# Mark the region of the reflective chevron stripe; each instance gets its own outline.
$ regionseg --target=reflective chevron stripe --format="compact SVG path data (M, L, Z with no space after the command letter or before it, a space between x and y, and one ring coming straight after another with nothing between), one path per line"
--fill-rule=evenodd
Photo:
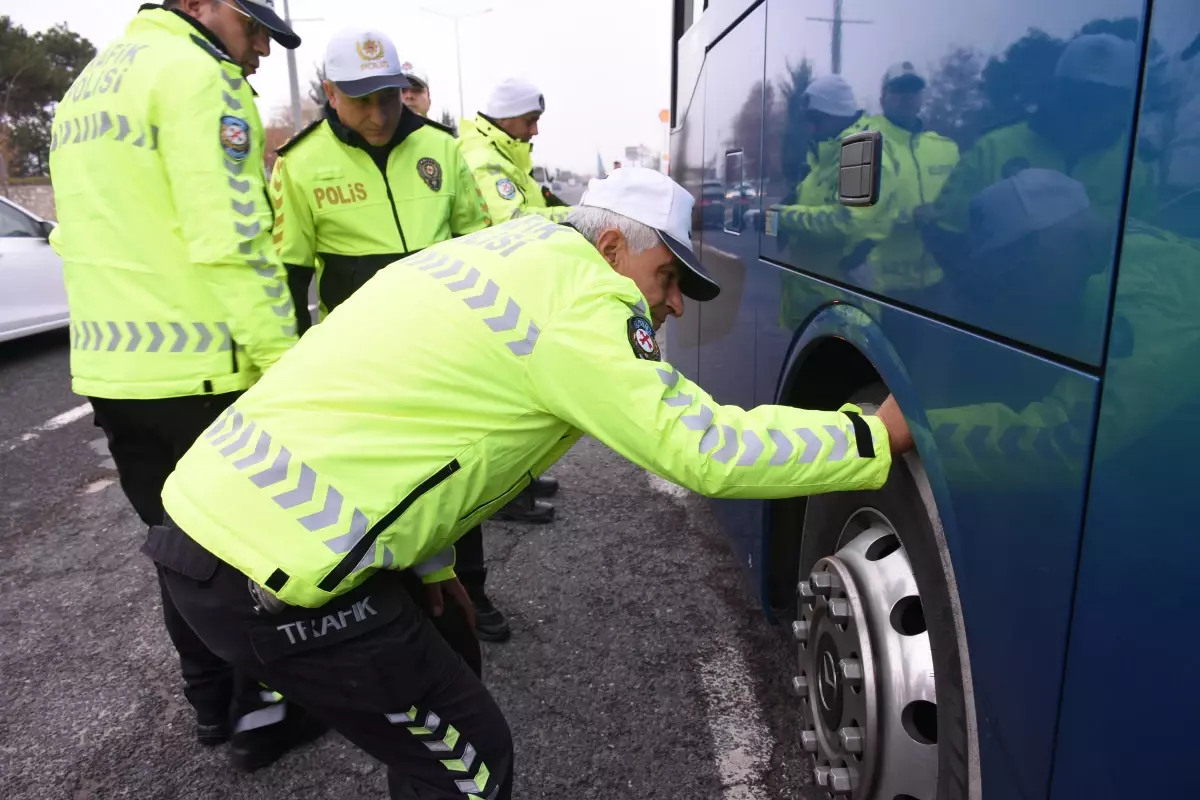
M230 329L225 322L153 322L72 320L70 348L83 351L166 353L176 354L183 353L191 354L230 351L233 345Z
M231 406L201 436L260 490L275 490L272 499L282 509L292 511L296 521L309 532L320 535L332 554L343 555L349 554L368 532L369 524L367 516L360 510L346 504L342 492L330 484L320 480L312 468L293 456L287 448L276 444L273 437ZM371 566L378 559L381 548L384 566L390 565L394 557L389 549L376 544L362 560L358 567Z
M689 409L677 421L691 431L702 432L697 449L719 463L727 464L737 456L736 467L755 466L766 451L768 442L774 445L768 464L772 466L783 466L793 462L793 456L797 451L796 445L785 432L775 429L737 431L733 426L714 424L715 412L709 405L703 403L693 411L694 395L682 391L663 397L662 402L668 407ZM825 438L816 429L798 428L793 431L803 445L794 463L808 464L815 462L825 448L830 446L823 460L830 462L842 461L849 457L871 457L874 451L869 448L851 449L858 441L854 425L853 421L846 427L823 425L819 430L824 432ZM659 378L668 390L676 389L681 376L674 367L656 369Z
M944 423L934 428L935 441L942 450L959 446L972 456L977 457L987 452L989 445L1003 455L1012 458L1031 451L1051 463L1058 462L1064 456L1081 464L1087 455L1087 446L1081 433L1081 426L1067 421L1051 426L1010 425L997 436L993 438L994 427L985 425L966 426L953 423ZM1081 418L1080 413L1073 412L1071 416L1076 419Z
M251 191L251 182L242 177L247 163L254 163L254 159L235 161L227 157L224 161L225 170L229 173L227 184L234 194L231 200L231 208L234 213L234 229L242 240L239 244L239 253L245 257L245 263L264 279L263 291L270 298L272 311L277 317L288 318L294 314L292 298L285 290L286 286L283 269L268 257L263 246L255 246L264 231L261 220L252 219L259 211L258 200ZM232 113L241 111L242 103L228 92L222 92L227 112ZM231 91L236 92L242 88L243 80L222 74ZM293 321L282 324L281 329L285 335L294 336L297 331L293 316Z
M62 121L53 128L49 151L55 151L69 145L73 145L105 138L110 131L117 130L111 138L116 141L153 151L158 149L158 143L160 128L155 125L143 125L122 114L110 114L106 109L84 116ZM131 135L137 133L136 138L130 139Z
M521 325L522 309L511 296L501 297L501 289L495 281L483 278L478 267L467 268L463 261L429 250L405 259L402 263L417 270L442 283L451 293L463 295L463 302L469 308L480 313L483 323L494 333L504 335L506 345L515 356L522 357L531 355L541 330L531 319L526 318L525 327ZM520 335L524 329L524 338L515 339L511 338Z
M499 782L491 782L491 772L480 758L474 746L463 738L454 726L446 723L433 711L423 712L413 705L407 712L385 714L386 719L392 724L402 726L434 753L448 753L454 757L440 760L451 775L457 789L470 800L489 800L495 797L499 789ZM490 793L486 794L490 782L494 784ZM455 775L467 775L472 777L455 777Z

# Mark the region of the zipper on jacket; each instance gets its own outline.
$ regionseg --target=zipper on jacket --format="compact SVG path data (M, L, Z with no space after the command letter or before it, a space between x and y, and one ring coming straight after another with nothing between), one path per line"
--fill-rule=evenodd
M237 355L237 342L230 337L230 348L232 363L232 373L236 375L239 371L239 365Z
M432 475L418 486L369 529L366 533L325 577L318 584L318 588L326 592L332 592L351 574L366 555L374 546L379 536L398 520L403 513L425 494L432 490L460 469L459 461L455 459Z
M464 515L460 517L459 522L467 519L482 509L498 501L511 493L525 481L527 485L533 481L532 473L526 472L518 478L518 480L503 492L476 506Z
M923 182L921 172L921 165L916 153L917 135L911 133L910 138L910 149L916 168L920 203L924 205L925 201L923 187Z
M408 249L404 232L402 228L393 194L390 185L386 169L386 165L381 167L376 163L377 168L379 168L383 177L387 194L395 223L401 239L403 253L408 255ZM388 160L390 163L390 154Z

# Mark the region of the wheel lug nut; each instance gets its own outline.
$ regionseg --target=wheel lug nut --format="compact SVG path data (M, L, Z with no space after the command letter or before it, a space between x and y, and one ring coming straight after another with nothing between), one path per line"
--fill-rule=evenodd
M802 620L798 620L792 622L792 630L794 637L797 641L803 642L807 641L809 632L809 625L807 621Z
M852 753L861 753L863 748L863 733L861 728L853 727L845 727L838 732L842 747L846 751Z
M817 766L814 770L814 775L815 781L819 786L824 787L828 786L830 783L832 769L828 766Z
M829 782L830 786L835 793L848 793L852 791L852 785L855 781L855 776L850 769L844 768L834 768L830 770Z
M808 697L809 691L808 681L805 675L800 675L792 677L792 691L797 697L804 698Z
M814 605L816 601L816 596L808 581L805 581L798 584L797 589L797 594L800 602L810 607Z
M853 686L859 686L862 681L863 675L861 662L856 659L842 659L839 663L839 667L843 677L847 684Z
M813 573L810 577L810 582L812 590L816 593L825 597L829 597L833 591L842 588L841 580L835 575L826 571Z
M852 613L850 603L844 599L833 599L829 601L829 613L834 622L839 623L845 623L850 620Z
M818 737L816 731L809 729L801 732L801 743L804 750L809 753L815 753L818 749Z

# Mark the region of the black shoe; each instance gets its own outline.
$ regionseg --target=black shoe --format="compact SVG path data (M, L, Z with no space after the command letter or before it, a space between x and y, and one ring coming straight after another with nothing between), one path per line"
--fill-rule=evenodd
M229 727L227 714L212 714L197 712L196 737L201 745L209 747L219 745L227 741L229 737Z
M544 498L552 497L558 492L559 484L555 478L543 476L534 479L529 488L535 497Z
M287 704L286 715L281 722L263 727L235 733L231 736L230 759L236 769L247 772L251 772L268 766L293 749L320 738L328 730L326 725L294 704Z
M555 507L549 503L535 499L532 493L527 488L505 506L494 514L495 520L539 524L545 524L553 521L555 514Z
M481 595L472 597L475 613L475 630L477 638L482 641L491 642L506 642L511 636L511 629L507 620L503 613L495 607L487 596Z

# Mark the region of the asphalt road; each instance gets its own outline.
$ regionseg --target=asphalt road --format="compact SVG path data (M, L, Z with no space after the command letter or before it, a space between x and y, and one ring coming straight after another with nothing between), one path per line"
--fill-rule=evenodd
M712 798L720 800L769 800L798 797L807 772L798 739L796 701L787 693L793 649L784 630L765 623L705 501L653 478L593 440L585 440L551 472L562 482L557 521L545 527L493 524L485 526L492 597L511 617L515 637L504 645L485 645L485 679L509 719L516 741L516 798ZM0 798L11 800L151 798L384 798L385 771L334 732L253 776L234 774L223 749L203 749L192 739L192 719L162 625L154 571L137 551L143 532L120 490L100 432L69 386L65 334L0 345Z

